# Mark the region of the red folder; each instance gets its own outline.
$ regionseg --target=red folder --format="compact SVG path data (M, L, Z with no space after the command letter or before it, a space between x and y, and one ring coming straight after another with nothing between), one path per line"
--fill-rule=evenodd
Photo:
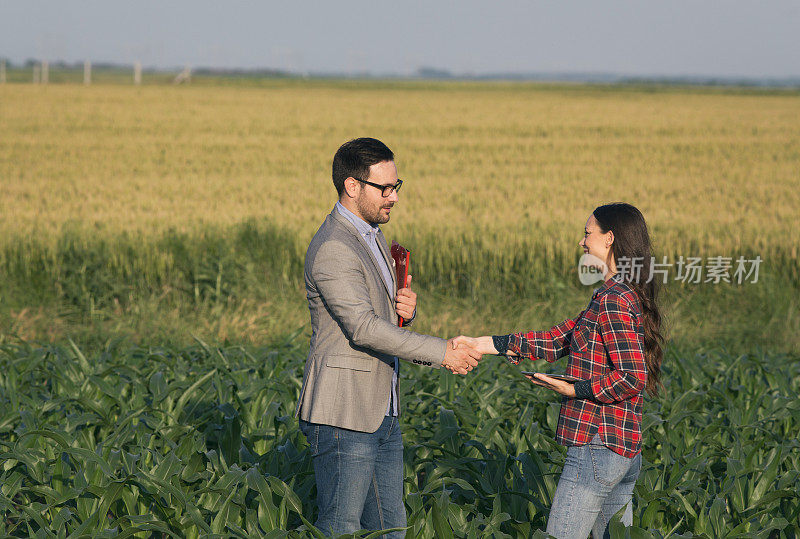
M393 241L390 250L393 260L394 258L398 289L405 287L408 274L410 270L410 251L401 246L398 242ZM399 327L403 327L403 320L401 316L398 316L398 323Z

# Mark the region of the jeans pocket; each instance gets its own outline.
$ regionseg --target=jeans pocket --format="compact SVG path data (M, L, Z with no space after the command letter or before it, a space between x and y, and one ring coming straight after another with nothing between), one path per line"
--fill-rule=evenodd
M626 480L629 479L635 482L638 478L641 470L642 462L641 452L632 459L632 465L626 475Z
M590 452L595 480L599 483L606 486L613 487L623 479L630 468L632 460L617 454L605 447L590 446Z

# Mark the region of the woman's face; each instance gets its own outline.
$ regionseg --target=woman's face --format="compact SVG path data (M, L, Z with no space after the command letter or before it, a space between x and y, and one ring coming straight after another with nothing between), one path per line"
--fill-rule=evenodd
M592 213L586 223L583 238L579 243L584 252L593 256L604 262L611 273L615 272L615 266L613 258L611 254L611 246L613 243L613 232L609 230L606 234L602 232L598 223Z

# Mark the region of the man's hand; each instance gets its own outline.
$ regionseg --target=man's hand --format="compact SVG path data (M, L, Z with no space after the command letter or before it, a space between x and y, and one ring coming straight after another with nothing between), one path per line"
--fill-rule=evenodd
M416 309L417 297L416 293L410 289L410 287L412 276L408 275L404 288L399 289L395 298L396 304L396 313L400 316L407 322L413 318L415 309Z
M447 343L446 353L442 365L453 373L465 375L475 367L482 358L482 354L467 344L456 345L454 339L450 339Z

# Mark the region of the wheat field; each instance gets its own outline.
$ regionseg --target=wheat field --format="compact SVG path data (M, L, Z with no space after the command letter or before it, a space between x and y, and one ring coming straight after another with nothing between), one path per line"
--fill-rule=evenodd
M9 84L0 87L0 243L4 267L14 267L24 283L37 252L45 259L56 259L65 233L89 250L97 242L129 238L134 245L150 245L151 254L126 263L121 253L109 255L120 266L142 264L163 280L176 256L154 246L166 233L192 238L216 234L222 240L242 223L268 223L289 235L297 257L336 200L329 173L332 155L342 142L361 135L380 138L394 150L404 188L385 234L405 242L415 252L420 286L468 281L457 296L468 302L487 284L536 280L541 286L568 273L579 253L576 246L586 217L600 203L621 200L638 205L650 225L658 256L761 256L768 290L750 287L739 301L736 290L702 290L702 304L718 302L710 312L771 308L771 295L783 297L767 315L780 341L795 347L796 305L784 292L798 287L798 243L791 234L800 198L800 93L776 91L492 83L363 82L274 80L253 84L137 87ZM448 292L440 290L428 329L436 331L490 330L478 320L524 324L530 312L452 314L473 309L468 303L448 304ZM292 282L285 300L270 292L270 313L284 307L285 331L305 321L302 293ZM677 295L679 334L688 334L708 313L680 311L684 299L697 295L698 288ZM531 302L543 308L534 323L555 323L563 304L534 297ZM235 306L243 320L266 304L251 294L239 295ZM8 290L16 312L34 313L37 303ZM570 284L566 293L569 314L585 300ZM128 268L127 278L135 280L143 273ZM40 310L39 326L49 316Z
M451 229L475 225L505 234L529 234L543 226L579 230L590 210L600 202L624 199L639 205L657 231L694 231L713 245L726 246L787 234L800 200L800 96L688 92L638 92L586 87L544 87L515 84L404 84L382 87L284 82L270 87L30 87L16 84L0 88L1 226L4 234L56 229L65 222L79 221L111 231L188 229L199 223L230 224L252 217L270 216L309 236L335 199L329 171L333 153L342 142L357 136L375 136L395 150L401 177L406 181L393 228L441 226Z

